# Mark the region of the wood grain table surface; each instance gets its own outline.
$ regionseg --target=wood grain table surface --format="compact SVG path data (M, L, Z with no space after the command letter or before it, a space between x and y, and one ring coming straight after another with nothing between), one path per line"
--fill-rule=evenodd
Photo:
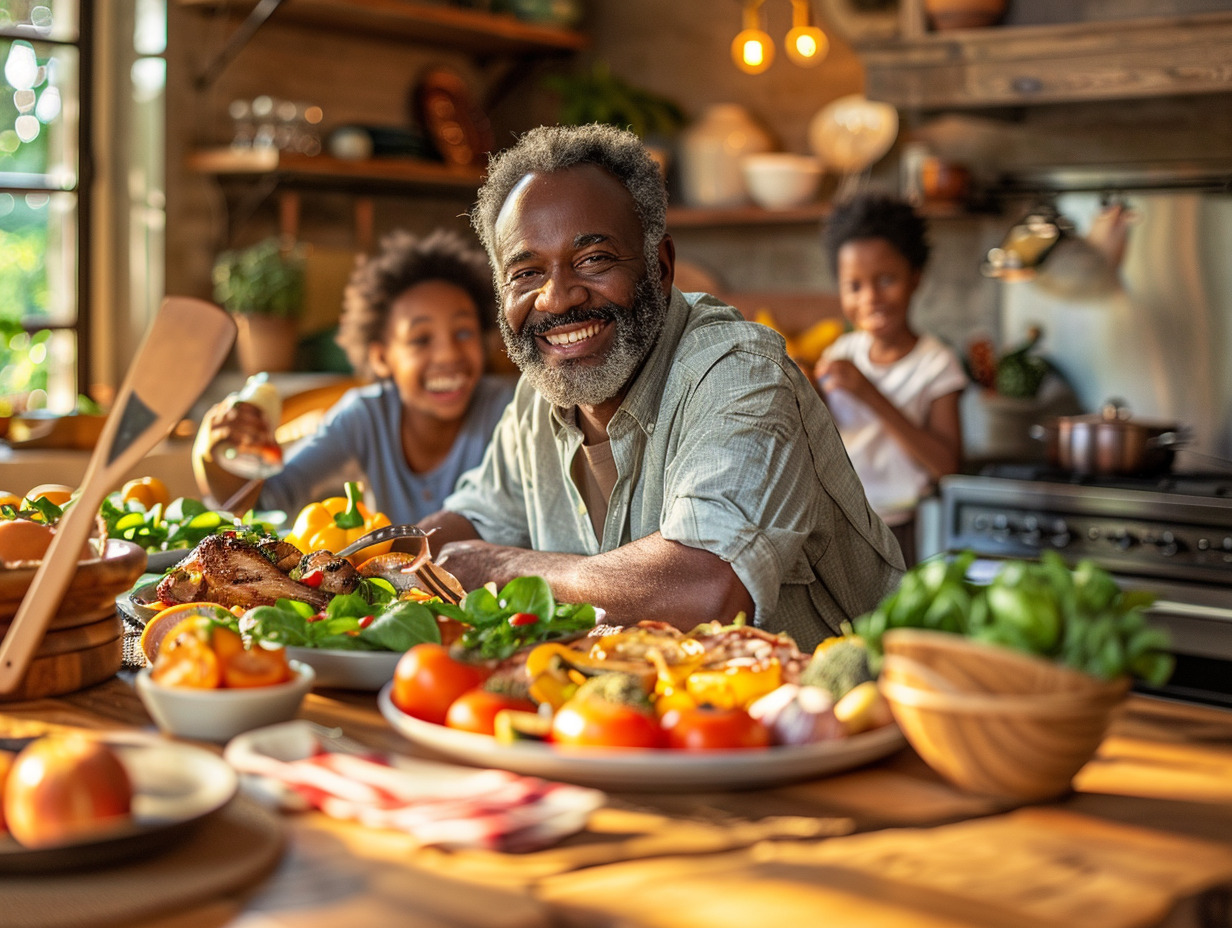
M1056 801L1022 807L961 792L945 783L909 748L859 770L769 789L672 792L612 792L585 831L548 850L519 854L415 848L406 835L336 821L316 812L283 815L287 847L277 868L245 889L143 922L138 928L307 928L368 925L707 928L810 925L945 928L1040 926L1228 926L1232 920L1232 712L1132 696L1118 714L1097 755L1075 778L1073 793ZM154 729L129 680L121 677L67 696L0 705L0 737L64 726L91 729ZM375 749L414 755L415 749L380 716L374 694L322 690L308 696L300 716L328 725Z

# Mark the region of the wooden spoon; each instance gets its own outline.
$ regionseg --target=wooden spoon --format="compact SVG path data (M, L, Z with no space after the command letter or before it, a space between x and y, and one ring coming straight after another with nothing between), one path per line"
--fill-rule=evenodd
M75 500L59 524L52 541L0 645L0 693L10 692L19 685L52 617L64 597L104 497L146 453L165 437L203 392L228 355L236 334L235 322L224 310L210 303L186 297L166 297L135 356L93 452Z

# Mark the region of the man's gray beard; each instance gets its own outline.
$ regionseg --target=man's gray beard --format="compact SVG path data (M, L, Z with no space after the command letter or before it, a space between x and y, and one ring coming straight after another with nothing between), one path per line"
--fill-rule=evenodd
M558 407L594 406L613 398L628 384L657 340L666 316L668 300L656 281L646 275L637 285L630 308L624 308L614 304L592 309L576 309L544 321L537 332L524 327L521 333L514 333L503 312L498 314L498 320L509 356L532 386L547 400ZM616 331L611 349L600 364L582 363L571 359L550 367L544 360L536 343L536 335L558 326L592 321L614 322Z

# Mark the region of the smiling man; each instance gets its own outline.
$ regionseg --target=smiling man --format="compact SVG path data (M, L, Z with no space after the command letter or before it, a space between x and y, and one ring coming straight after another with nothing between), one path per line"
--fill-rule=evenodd
M705 620L729 621L742 611L761 628L791 633L804 648L837 631L840 623L870 609L895 585L903 566L898 544L869 506L824 405L786 353L780 337L706 294L684 294L673 288L674 246L665 229L666 195L661 173L636 136L609 126L534 129L493 160L471 220L493 263L504 343L524 376L481 465L464 476L442 511L420 524L439 529L437 561L470 587L534 573L547 579L559 600L590 602L607 610L607 621L621 625L654 618L688 629Z

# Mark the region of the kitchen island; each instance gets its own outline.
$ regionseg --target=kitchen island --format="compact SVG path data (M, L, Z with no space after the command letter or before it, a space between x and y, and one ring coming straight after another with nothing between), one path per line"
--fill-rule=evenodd
M272 814L244 798L232 802L282 833L268 861L222 894L189 891L209 855L175 847L96 874L0 875L0 900L46 894L53 925L86 883L170 893L182 882L183 899L157 918L123 922L145 928L378 925L489 926L653 926L657 928L741 928L750 924L899 926L1192 926L1229 925L1232 897L1232 712L1133 696L1120 711L1096 758L1075 779L1075 793L1054 802L1023 807L970 795L945 785L908 747L877 763L839 775L769 789L677 792L609 792L607 804L592 815L588 829L547 850L516 854L414 848L406 835L333 820L320 813ZM26 735L48 727L153 729L128 679L123 676L68 696L0 705L0 736ZM307 697L300 716L333 727L375 750L415 753L378 713L374 694L322 690ZM230 840L232 861L259 845L257 838L213 834L228 826L223 810L180 841ZM84 910L75 925L92 924Z

